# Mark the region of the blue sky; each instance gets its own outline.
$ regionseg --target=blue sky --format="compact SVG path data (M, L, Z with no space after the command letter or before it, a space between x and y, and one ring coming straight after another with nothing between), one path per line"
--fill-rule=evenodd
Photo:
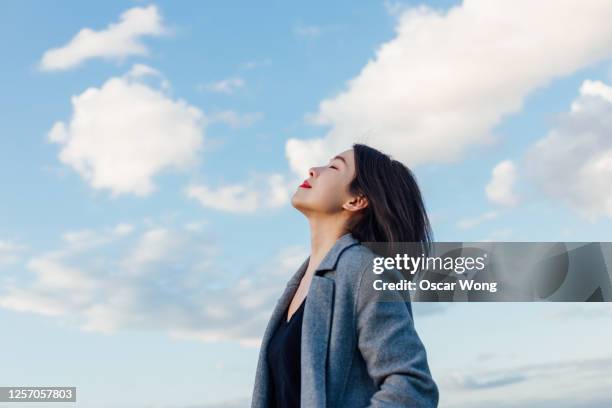
M535 6L486 2L330 2L295 4L273 2L256 7L249 2L121 2L52 4L14 1L0 5L0 52L5 56L0 97L0 300L2 385L76 385L81 407L247 407L258 353L257 341L286 280L309 253L307 221L287 201L310 165L319 164L357 140L372 144L410 165L420 182L437 241L609 241L612 224L612 123L612 30L605 19L611 6L569 2L563 10L550 1ZM441 386L441 407L491 406L510 407L610 406L611 307L585 304L455 304L415 304L415 322L427 348L432 372ZM570 36L566 26L583 27Z

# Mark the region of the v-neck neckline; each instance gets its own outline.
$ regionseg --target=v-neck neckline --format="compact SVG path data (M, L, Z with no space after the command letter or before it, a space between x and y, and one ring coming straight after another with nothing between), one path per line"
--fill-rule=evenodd
M297 313L299 313L304 306L307 296L302 300L302 301L300 305L296 310L291 316L288 321L287 319L287 315L285 312L284 317L285 324L289 324Z

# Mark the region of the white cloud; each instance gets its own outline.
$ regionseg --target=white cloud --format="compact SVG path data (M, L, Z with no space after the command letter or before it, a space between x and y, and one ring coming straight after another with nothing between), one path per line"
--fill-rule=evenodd
M176 254L180 254L180 246L183 244L177 235L167 228L156 227L148 230L143 233L131 252L121 263L121 269L127 272L134 273L138 273L146 270L147 266L165 260L169 260Z
M38 288L43 290L72 291L82 291L83 294L86 291L93 290L102 284L98 278L92 277L87 275L77 267L64 263L62 259L63 253L56 253L52 252L32 259L27 263L27 267L36 274L37 278L34 284Z
M128 235L115 235L116 227L88 231L88 239L94 237L100 245L76 248L72 240L64 240L60 249L36 254L24 263L24 270L15 281L0 281L0 306L11 310L58 317L84 330L111 334L123 330L153 330L163 332L174 338L188 338L206 341L236 341L248 346L258 345L271 311L289 278L306 258L307 250L299 246L285 248L262 265L247 268L241 273L231 259L228 263L210 238L193 230L169 224L157 225L153 224Z
M129 234L134 230L134 226L130 224L124 223L120 223L115 226L114 229L115 234L120 236L124 236Z
M196 199L202 206L227 212L247 214L253 214L263 209L277 208L289 202L290 193L296 189L299 182L294 179L287 179L283 174L268 174L253 176L249 182L223 185L215 188L195 184L187 187L185 192L188 197Z
M0 298L0 307L20 312L32 312L47 316L60 316L68 311L65 301L58 297L51 297L42 293L29 290L25 290L17 288L12 288L8 294Z
M191 221L184 224L183 227L186 230L192 232L199 232L203 230L208 224L208 220L201 220L197 221Z
M580 94L572 104L570 111L560 116L557 125L545 137L538 141L528 150L523 159L525 174L544 194L567 205L584 218L593 222L602 216L612 217L612 142L612 87L600 81L585 80L580 87Z
M97 58L120 60L133 55L147 55L148 51L145 45L140 41L143 36L157 36L165 34L168 30L164 27L160 13L154 4L143 8L135 7L122 13L118 23L112 23L104 30L96 31L89 28L82 29L64 46L51 49L45 52L40 62L41 70L63 70L75 67L88 59Z
M162 77L161 73L157 70L147 65L138 63L133 65L129 72L125 75L128 77L135 78L140 78L148 76Z
M86 229L78 230L65 232L62 236L64 242L70 245L72 251L88 249L94 247L102 245L108 241L109 237L104 236L99 234L92 230Z
M287 141L286 150L291 169L304 176L310 166L325 162L332 154L350 147L354 141L362 141L389 153L410 166L426 163L441 163L459 160L467 149L495 141L490 131L507 116L520 110L524 99L529 93L548 84L554 79L574 72L612 55L612 28L607 17L612 14L612 2L552 1L521 1L492 3L488 0L468 0L444 13L422 6L406 9L398 19L395 38L380 46L375 55L338 95L322 101L316 113L310 116L314 123L331 127L323 138L305 140L291 139ZM571 37L567 35L567 27L574 27ZM364 140L363 134L374 134L369 140Z
M212 92L230 94L234 93L238 89L244 87L246 81L241 78L230 78L207 84L204 88L205 89Z
M152 179L159 172L166 169L184 170L199 163L198 154L203 144L205 117L199 109L182 100L174 100L162 90L148 85L141 81L143 75L157 72L148 67L136 66L126 76L109 78L100 88L91 87L80 94L72 97L72 118L67 122L57 121L48 134L49 141L62 145L59 157L60 161L73 168L95 189L109 189L114 197L121 194L148 195L156 189Z
M125 78L144 81L148 77L156 78L160 79L160 84L161 88L165 91L169 91L171 87L170 82L165 78L161 72L145 64L138 63L133 65L131 69L124 75Z
M509 160L504 160L496 165L492 171L491 179L486 188L486 195L491 202L505 206L514 206L518 204L518 196L514 190L516 181L516 168L513 162Z

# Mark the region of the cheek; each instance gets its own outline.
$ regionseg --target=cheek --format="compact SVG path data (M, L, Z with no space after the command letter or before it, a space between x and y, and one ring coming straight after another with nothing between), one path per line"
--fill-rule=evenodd
M335 213L341 210L343 204L347 196L345 192L347 189L347 182L339 175L325 174L320 176L316 183L316 187L311 190L306 190L294 195L292 199L292 203L295 207L323 213Z
M340 209L344 201L343 199L345 195L343 192L345 187L341 180L336 179L327 181L329 182L322 186L317 186L321 188L315 193L314 197L319 207L325 211L332 212Z

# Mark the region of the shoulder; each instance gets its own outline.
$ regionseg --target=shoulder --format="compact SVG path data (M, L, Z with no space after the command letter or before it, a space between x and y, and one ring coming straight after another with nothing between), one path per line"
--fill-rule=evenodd
M348 248L341 254L336 267L336 279L342 281L350 282L357 286L367 270L371 270L374 260L377 256L371 249L361 244L357 244Z
M345 287L365 301L378 300L410 301L409 291L383 290L377 290L376 282L379 287L384 282L398 284L406 279L402 272L395 268L386 268L383 273L375 271L375 260L382 257L366 246L359 244L350 247L346 249L338 261L335 276L336 283Z

